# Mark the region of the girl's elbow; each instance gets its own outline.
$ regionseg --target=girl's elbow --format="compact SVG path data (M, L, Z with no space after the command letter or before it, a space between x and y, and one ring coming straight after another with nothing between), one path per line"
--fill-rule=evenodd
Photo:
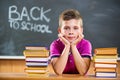
M85 76L86 75L88 71L81 71L83 72L79 72L81 76Z
M85 76L86 73L82 73L79 75L84 76Z
M62 73L56 72L54 72L58 75L62 75Z
M54 70L54 72L58 75L62 75L62 72L58 70Z

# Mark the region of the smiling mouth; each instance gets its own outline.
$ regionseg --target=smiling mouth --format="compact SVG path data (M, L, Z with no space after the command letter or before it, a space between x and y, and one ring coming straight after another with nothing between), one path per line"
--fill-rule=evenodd
M68 37L69 40L73 40L75 37Z

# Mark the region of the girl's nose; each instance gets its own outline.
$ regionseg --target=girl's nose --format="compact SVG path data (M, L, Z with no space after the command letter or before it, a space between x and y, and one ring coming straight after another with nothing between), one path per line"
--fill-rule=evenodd
M73 35L74 34L70 32L69 35Z
M73 30L71 29L70 28L69 35L73 35Z

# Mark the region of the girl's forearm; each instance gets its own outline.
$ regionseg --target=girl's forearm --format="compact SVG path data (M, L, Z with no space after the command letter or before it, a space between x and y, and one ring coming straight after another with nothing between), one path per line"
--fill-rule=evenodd
M85 74L87 71L89 67L89 62L87 62L82 58L77 49L76 46L71 46L72 51L75 63L76 67L78 71L81 75L85 75Z
M68 58L70 47L68 46L66 47L65 47L61 55L53 66L53 67L55 71L58 75L62 74L65 68Z

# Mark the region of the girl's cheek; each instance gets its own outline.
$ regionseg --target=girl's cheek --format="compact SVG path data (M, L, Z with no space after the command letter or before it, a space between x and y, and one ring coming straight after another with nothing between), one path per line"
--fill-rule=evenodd
M61 29L61 33L64 34L65 32L65 31Z
M65 31L61 32L63 35L68 34L66 33L68 32Z
M59 33L63 35L61 36L65 36L66 33L63 31L62 31Z

